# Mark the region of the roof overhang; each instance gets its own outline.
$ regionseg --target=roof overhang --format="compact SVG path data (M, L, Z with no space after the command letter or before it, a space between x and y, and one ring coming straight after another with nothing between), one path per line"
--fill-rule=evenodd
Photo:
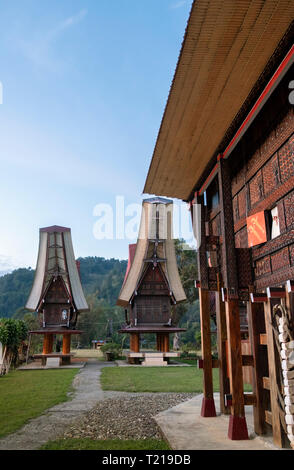
M233 122L255 86L292 22L294 14L294 2L274 0L270 2L255 0L229 1L197 0L193 4L181 52L160 129L144 189L144 193L154 194L188 200L198 182L199 183Z

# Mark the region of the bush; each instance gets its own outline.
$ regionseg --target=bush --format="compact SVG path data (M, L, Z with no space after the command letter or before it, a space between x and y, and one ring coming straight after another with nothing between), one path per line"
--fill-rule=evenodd
M105 358L106 358L106 353L112 353L113 357L113 359L119 359L122 355L122 349L120 344L114 343L106 343L100 348L103 353Z
M5 319L0 319L0 341L4 348L4 355L2 359L2 364L0 370L0 375L8 373L11 365L12 364L16 365L18 361L20 352L19 349L23 347L23 343L26 338L28 333L28 329L25 323L21 320L8 319L4 318Z
M190 343L184 344L181 346L181 356L183 357L187 357L191 354L188 353L191 351L193 351L194 354L193 354L195 357L197 348L196 344Z

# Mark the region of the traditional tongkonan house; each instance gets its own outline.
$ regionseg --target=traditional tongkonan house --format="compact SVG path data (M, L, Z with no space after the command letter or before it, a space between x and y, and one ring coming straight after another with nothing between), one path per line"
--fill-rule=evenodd
M294 84L293 55L293 33L294 1L267 1L251 0L233 1L197 0L193 4L182 48L143 193L182 199L190 204L194 229L197 236L199 277L196 281L200 298L204 387L202 417L215 416L213 388L210 325L211 315L209 297L215 295L221 413L230 414L228 436L232 439L248 439L245 405L253 405L255 431L259 436L271 430L274 443L281 447L294 442L294 345L293 341L294 293L294 141L293 92ZM252 393L244 393L244 365L251 373ZM247 326L247 348L243 346Z
M89 310L82 288L77 264L75 260L70 229L65 227L53 226L40 229L39 251L34 281L29 298L24 308L38 313L40 329L29 333L44 335L43 353L34 357L42 359L42 364L46 365L48 358L60 358L60 365L70 364L72 354L70 353L71 335L81 334L81 331L75 329L78 316L80 312ZM53 352L54 335L63 335L62 352Z
M141 220L137 244L129 245L129 260L123 285L120 292L117 304L125 308L126 322L120 332L130 334L130 351L128 358L129 363L138 362L145 357L143 365L166 365L169 357L178 356L177 352L170 352L169 347L170 340L168 335L186 330L174 324L175 317L173 313L173 309L177 303L186 300L186 296L182 286L178 271L172 229L173 201L162 198L151 198L143 201ZM156 334L157 342L157 353L146 353L140 352L140 334Z

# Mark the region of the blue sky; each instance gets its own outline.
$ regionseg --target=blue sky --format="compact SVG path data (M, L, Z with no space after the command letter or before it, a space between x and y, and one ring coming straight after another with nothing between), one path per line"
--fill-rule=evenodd
M38 244L38 228L55 224L71 227L76 256L95 256L127 258L129 240L96 240L93 234L94 208L99 203L115 204L116 195L124 195L126 204L141 203L144 184L180 50L192 0L0 0L0 81L3 87L3 103L0 107L0 213L1 217L0 244L0 271L19 266L35 266Z

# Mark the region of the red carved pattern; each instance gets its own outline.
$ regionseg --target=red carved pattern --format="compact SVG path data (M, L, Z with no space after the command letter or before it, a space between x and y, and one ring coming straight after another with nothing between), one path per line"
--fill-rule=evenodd
M271 258L272 272L274 272L280 269L282 269L286 267L289 267L289 254L288 247L285 247L285 248L272 255Z
M255 286L257 290L258 291L265 288L270 286L274 287L283 284L288 280L293 278L294 276L294 267L290 267L290 268L282 270L269 276L262 277L262 278L255 281Z
M285 212L286 224L288 228L294 224L294 191L287 196L285 197L284 202Z
M293 244L289 246L289 248L290 262L291 266L294 266L294 242Z
M255 269L255 276L258 277L265 276L263 275L267 274L271 273L271 267L270 260L270 256L268 256L256 262Z
M267 195L273 191L279 183L280 179L280 175L278 157L276 153L265 165L262 170L264 189L265 195Z

